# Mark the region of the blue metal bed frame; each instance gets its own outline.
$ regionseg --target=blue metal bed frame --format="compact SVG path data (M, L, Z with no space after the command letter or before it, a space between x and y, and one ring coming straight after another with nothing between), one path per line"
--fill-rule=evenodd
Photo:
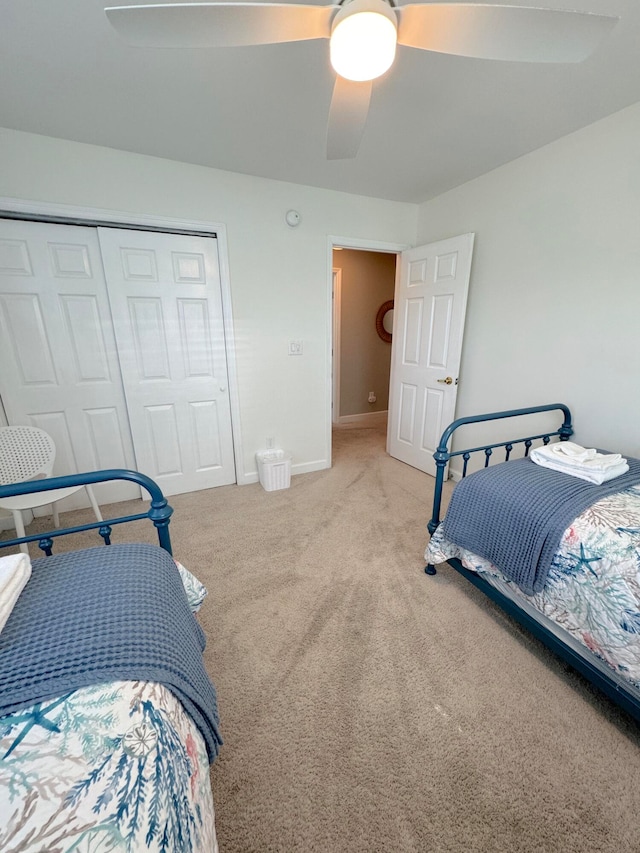
M442 435L434 456L436 463L436 480L432 516L428 524L428 532L433 535L440 521L442 492L447 464L452 458L463 457L462 477L466 476L468 463L472 453L485 453L484 467L488 467L494 450L503 448L507 462L516 445L524 445L524 455L527 456L534 441L541 440L546 446L555 435L562 441L568 440L573 433L570 410L566 405L558 403L547 405L460 418L449 425ZM520 608L516 602L505 595L477 573L466 569L458 558L453 558L447 561L453 568L553 651L603 692L636 720L640 722L640 700L637 694L629 691L612 676L603 671L600 659L586 647L580 651L567 644L532 615ZM561 411L564 416L561 426L556 430L522 438L454 451L449 450L449 443L454 432L462 426L466 425L552 411ZM436 574L436 567L428 563L424 571L429 575Z
M0 487L0 498L9 497L58 489L117 480L126 480L138 484L148 492L151 498L150 506L147 512L114 518L67 528L58 528L48 532L0 541L0 548L3 548L36 541L46 556L51 556L55 538L61 536L93 529L97 529L106 546L111 544L112 526L146 518L152 521L156 528L160 547L172 554L171 542L168 528L173 511L156 482L145 475L135 471L122 469L106 470L68 475L59 477L24 482Z

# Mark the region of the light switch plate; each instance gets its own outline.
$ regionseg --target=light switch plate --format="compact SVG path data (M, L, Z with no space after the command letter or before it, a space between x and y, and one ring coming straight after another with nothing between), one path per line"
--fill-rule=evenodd
M303 355L303 342L299 340L295 341L289 341L288 350L289 355Z

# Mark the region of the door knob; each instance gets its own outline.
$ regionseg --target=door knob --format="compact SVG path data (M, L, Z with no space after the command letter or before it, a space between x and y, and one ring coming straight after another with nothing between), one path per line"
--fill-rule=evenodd
M447 385L451 385L453 382L453 378L449 376L448 376L444 379L438 379L437 382L442 383Z

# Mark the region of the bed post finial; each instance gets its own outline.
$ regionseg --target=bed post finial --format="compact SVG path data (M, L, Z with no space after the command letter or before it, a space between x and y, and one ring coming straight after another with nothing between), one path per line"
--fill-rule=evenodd
M440 518L439 519L442 492L446 467L450 457L447 447L448 436L443 435L440 443L433 455L436 465L436 480L434 490L433 513L427 526L430 536L434 533L439 524ZM436 575L436 570L434 565L428 564L424 570L427 575Z
M565 420L561 427L558 429L559 437L559 441L567 441L573 434L573 430L571 422L569 415L565 415Z
M436 465L436 480L434 490L434 497L432 517L427 526L431 535L435 532L440 520L439 516L443 485L446 466L449 460L449 455L446 444L442 447L442 441L433 455Z
M172 549L168 527L173 510L168 504L166 498L162 497L161 501L157 499L152 500L148 514L157 530L158 537L160 546L166 550L169 554L172 554Z

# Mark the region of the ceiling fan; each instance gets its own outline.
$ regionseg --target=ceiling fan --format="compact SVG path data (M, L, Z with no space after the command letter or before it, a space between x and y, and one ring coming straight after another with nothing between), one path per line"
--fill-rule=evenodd
M283 2L245 2L241 0L225 0L221 2L173 2L157 4L109 6L104 9L111 24L126 41L137 46L172 48L211 48L246 46L330 38L330 61L337 75L330 108L327 139L327 159L348 159L356 156L365 127L374 80L392 67L397 44L430 51L484 59L545 63L577 63L588 57L619 19L590 13L512 6L450 2L417 2L397 5L395 0L345 0L338 4L318 6Z

